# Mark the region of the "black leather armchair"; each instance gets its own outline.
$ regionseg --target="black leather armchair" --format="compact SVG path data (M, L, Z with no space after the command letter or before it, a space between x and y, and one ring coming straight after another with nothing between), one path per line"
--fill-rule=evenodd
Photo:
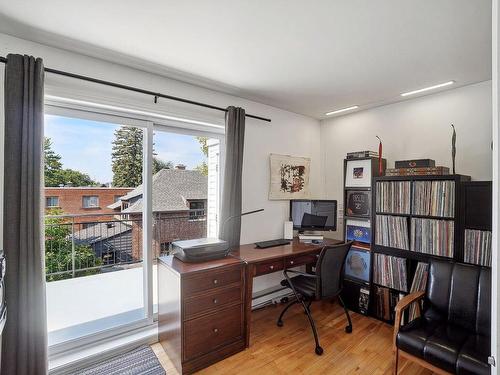
M296 298L286 306L281 313L277 321L279 327L283 326L283 317L287 310L294 304L301 303L307 316L312 329L316 345L315 351L319 356L324 352L320 345L318 336L314 321L312 317L310 308L313 300L330 299L338 297L347 317L348 323L345 329L347 333L352 333L352 323L347 309L340 296L340 292L342 291L343 269L347 255L353 242L348 242L342 244L324 247L321 252L316 263L314 274L301 272L293 270L285 270L283 273L286 279L281 282L281 285L291 288ZM295 274L296 276L290 278L289 274Z
M424 366L439 374L490 374L488 359L490 354L491 298L491 270L484 267L444 261L431 261L429 271L426 292L416 292L405 297L397 304L394 337L394 373L397 374L399 356L403 356ZM414 302L418 302L421 316L401 327L401 321L404 311Z

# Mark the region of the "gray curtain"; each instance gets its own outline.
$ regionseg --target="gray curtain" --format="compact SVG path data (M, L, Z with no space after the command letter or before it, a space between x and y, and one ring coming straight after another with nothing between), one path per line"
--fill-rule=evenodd
M5 73L5 135L4 212L4 247L6 263L5 285L6 289L7 319L3 337L1 363L2 374L23 375L47 374L47 338L44 260L42 209L41 203L43 178L42 152L44 111L44 73L42 60L27 56L9 54L7 58Z
M226 148L224 177L222 187L222 193L220 219L220 238L229 242L230 246L235 246L240 245L241 218L236 216L242 213L242 172L245 130L245 109L229 106L225 118L225 130Z

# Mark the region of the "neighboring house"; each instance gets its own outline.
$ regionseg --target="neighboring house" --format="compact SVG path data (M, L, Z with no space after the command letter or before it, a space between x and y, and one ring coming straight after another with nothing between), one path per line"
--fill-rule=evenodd
M64 215L76 215L75 219L75 223L79 223L77 229L82 229L96 222L105 221L109 220L111 216L77 216L91 214L95 215L104 214L108 214L112 215L116 212L108 206L119 200L120 197L132 191L132 188L96 187L45 187L45 201L46 213L51 209L60 209Z
M76 245L87 245L91 247L97 257L102 259L104 264L112 264L128 262L132 261L132 227L131 223L116 220L94 224L74 233L73 237Z
M152 209L154 217L153 226L153 251L154 257L159 256L162 251L167 250L171 241L207 237L207 224L208 178L196 170L186 170L184 166L178 166L174 169L163 169L154 175L152 181ZM132 254L134 259L138 260L142 258L142 232L143 187L141 185L122 197L120 201L110 206L117 213L127 214L127 219L131 221L133 242Z

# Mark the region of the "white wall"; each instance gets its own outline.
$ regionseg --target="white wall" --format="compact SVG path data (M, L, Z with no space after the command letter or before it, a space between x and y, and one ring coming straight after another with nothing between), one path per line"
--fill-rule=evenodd
M269 153L280 153L312 158L310 179L312 195L321 197L323 189L320 173L320 153L319 148L320 126L317 120L262 104L162 77L116 64L0 34L0 55L5 56L9 53L24 53L43 58L46 67L63 70L182 97L223 107L231 105L243 107L249 113L273 119L270 123L247 118L243 175L243 210L265 208L265 212L243 218L241 240L243 244L262 240L282 238L283 221L288 219L288 201L268 201L269 175ZM80 95L92 97L99 95L120 102L120 100L151 108L157 108L175 114L188 114L202 119L223 122L223 113L184 106L161 99L158 106L152 105L152 98L69 79L46 74L47 93L59 93L70 87L74 90L78 90ZM256 290L268 287L276 282L265 279L256 282ZM0 106L0 115L3 119L3 106Z
M422 158L430 158L435 160L437 165L451 167L451 122L455 125L457 133L456 171L460 174L469 175L475 180L491 180L492 176L491 87L491 81L488 81L376 108L322 121L321 126L321 156L326 198L343 201L343 160L347 152L363 150L378 150L378 141L374 136L379 135L383 142L383 156L387 159L388 167L393 168L395 160ZM342 239L343 222L339 221L338 226L341 230L332 236Z

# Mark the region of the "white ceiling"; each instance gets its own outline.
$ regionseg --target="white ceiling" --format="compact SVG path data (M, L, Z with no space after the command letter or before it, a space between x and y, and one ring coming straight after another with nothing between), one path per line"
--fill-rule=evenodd
M451 80L458 86L491 79L491 0L318 0L314 1L294 0L251 1L247 0L99 0L0 0L0 32L112 60L120 55L128 66L141 60L146 66L159 68L163 74L317 118L324 118L324 112L359 104L360 109L400 100L399 93Z

